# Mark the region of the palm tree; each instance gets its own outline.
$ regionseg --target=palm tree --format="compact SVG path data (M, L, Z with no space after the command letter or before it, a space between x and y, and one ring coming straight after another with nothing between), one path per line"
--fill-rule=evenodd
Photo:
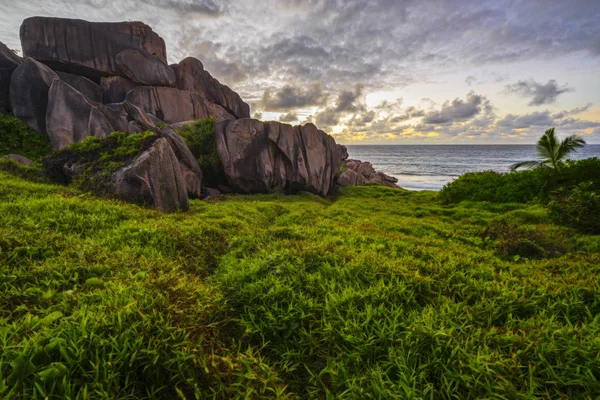
M536 152L541 161L525 161L514 164L510 166L511 171L515 171L519 168L533 168L544 167L558 170L560 162L569 154L579 148L583 147L586 143L579 135L573 135L566 138L560 143L557 137L554 128L549 128L545 133L538 141L536 145Z

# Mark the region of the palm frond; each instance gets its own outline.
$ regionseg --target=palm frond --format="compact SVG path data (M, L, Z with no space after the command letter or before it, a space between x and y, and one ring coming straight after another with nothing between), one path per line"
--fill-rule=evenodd
M547 159L554 160L558 149L558 140L555 134L554 128L549 128L545 133L538 141L536 145L536 151L539 157L543 159Z
M586 143L584 139L577 135L573 135L564 139L561 143L557 152L557 160L562 160L570 153L576 150L576 149L584 147Z
M510 165L510 167L509 167L511 171L515 171L520 168L524 168L531 169L544 166L544 164L540 162L536 161L523 161Z

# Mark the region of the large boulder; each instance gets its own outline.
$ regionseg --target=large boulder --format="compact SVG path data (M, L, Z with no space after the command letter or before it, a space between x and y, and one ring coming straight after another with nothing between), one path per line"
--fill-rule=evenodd
M103 95L103 102L106 104L116 103L120 103L124 101L128 92L134 89L138 85L130 80L119 76L112 76L110 77L105 77L101 78L100 83Z
M332 189L336 175L340 169L342 161L334 139L311 124L294 127L274 121L265 122L247 118L218 123L215 128L218 151L229 184L234 190L245 193L258 193L267 192L275 188L291 193L299 191L308 191L325 196Z
M11 51L7 46L0 42L0 114L5 114L10 112L10 108L9 91L10 81L13 71L22 63L22 59Z
M89 100L81 93L64 81L56 79L52 84L48 94L48 102L46 116L46 130L53 148L58 149L65 147L75 142L82 141L86 136L104 137L114 130L113 127L100 109L102 105Z
M181 173L186 189L187 193L190 198L200 198L202 194L202 179L203 175L197 160L193 155L183 139L175 130L169 127L167 127L160 130L159 135L164 138L167 139L178 161Z
M181 174L177 158L166 138L159 138L131 164L116 172L113 177L115 184L115 192L117 197L128 201L150 205L164 211L188 210L189 204L184 179Z
M78 91L91 101L101 103L102 101L102 92L100 86L87 78L63 72L57 71L57 74L61 80L67 83Z
M136 49L126 49L117 54L116 58L116 62L122 74L123 74L132 81L141 85L154 86L175 86L175 72L166 63L144 51Z
M237 118L248 118L250 115L249 105L242 101L241 97L227 86L223 85L206 71L200 61L192 57L188 57L177 64L172 66L176 74L176 84L178 89L194 91L198 93L208 102L215 103L222 107L229 113Z
M13 114L27 124L39 134L46 134L46 112L48 100L48 92L54 80L58 80L59 76L47 66L31 58L27 58L22 64L13 71L11 78L9 91L10 99L10 106Z
M139 107L145 111L168 123L173 123L204 118L208 116L207 108L203 99L198 94L185 90L163 87L138 86L127 94L126 100Z
M88 77L97 81L103 76L123 75L116 61L117 55L124 50L135 49L143 51L167 64L165 41L148 26L141 22L118 22L114 23L92 22L74 19L39 17L32 17L24 20L19 31L24 57L31 57L48 65L53 69Z

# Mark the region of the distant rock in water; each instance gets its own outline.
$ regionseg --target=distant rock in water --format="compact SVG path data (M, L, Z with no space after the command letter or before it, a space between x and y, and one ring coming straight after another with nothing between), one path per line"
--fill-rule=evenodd
M97 23L74 19L33 17L23 21L20 32L24 61L0 42L0 113L11 112L41 135L47 135L56 152L45 159L45 171L55 181L67 183L77 178L77 182L99 183L100 190L96 187L88 188L102 195L108 195L170 211L187 209L189 199L205 197L210 191L202 186L203 176L198 159L206 161L207 179L222 192L259 193L281 190L287 193L306 191L326 196L338 185L360 185L371 181L394 187L396 179L375 171L370 163L350 160L345 146L337 145L334 138L311 124L293 126L274 121L264 122L250 118L250 107L236 92L213 77L198 59L187 57L177 64L168 65L165 41L143 22ZM105 157L117 146L140 142L144 148L128 148L126 157L118 157L107 165L94 151L77 151L71 146L88 138L97 146L105 146ZM186 125L186 138L195 150L195 156L177 130ZM195 126L194 121L214 117Z

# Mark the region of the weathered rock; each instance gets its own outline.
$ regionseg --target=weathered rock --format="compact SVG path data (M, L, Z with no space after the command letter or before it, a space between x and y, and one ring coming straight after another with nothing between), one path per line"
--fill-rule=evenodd
M32 160L28 159L28 158L21 155L13 154L8 154L0 157L0 161L2 159L9 159L13 161L23 165L28 166L32 165Z
M58 71L56 72L60 79L68 84L85 96L89 100L100 103L102 102L102 91L99 85L88 79L84 77Z
M151 130L161 137L167 139L178 161L182 177L184 181L187 193L190 198L197 198L201 197L201 187L203 175L198 162L181 136L172 127L158 128L151 115L147 114L143 111L128 101L126 101L120 105L120 119L127 118L130 128L133 122L138 125L140 130Z
M398 179L380 172L377 172L371 176L369 180L371 182L376 182L389 187L398 187L397 185Z
M239 95L228 87L223 85L206 71L200 61L192 57L188 57L173 67L176 74L176 84L179 89L185 90L196 91L208 102L215 103L221 106L229 113L237 118L247 118L250 116L249 105L241 100Z
M136 49L126 49L117 54L116 61L118 67L122 74L132 81L141 85L154 86L175 86L175 72L166 63L146 52Z
M103 102L106 104L116 103L120 103L124 101L128 92L134 89L138 85L128 79L122 77L116 76L109 77L105 77L101 78L100 83L103 95Z
M173 123L204 118L208 117L208 112L204 100L196 93L188 91L165 87L156 87L140 86L127 93L126 100L139 107L143 110L151 114L168 123Z
M226 120L232 120L237 118L226 110L221 106L217 104L210 102L206 102L207 110L209 115L215 118L216 122L220 122Z
M346 160L344 165L347 170L338 178L338 182L341 186L356 185L360 185L369 182L376 182L385 186L393 187L397 187L397 179L384 173L375 171L372 164L369 162L363 162L359 160ZM361 184L360 179L356 181L358 183L350 183L355 176L350 177L350 173L346 174L347 171L352 171L358 175L358 176L364 178Z
M356 172L364 177L368 179L376 172L371 163L369 162L364 162L357 160L347 160L345 163L345 167Z
M221 192L217 189L205 187L202 194L202 199L205 200L209 200L220 197L221 196Z
M165 41L148 26L141 22L98 23L75 19L36 17L24 19L20 31L20 36L24 57L31 57L48 65L53 69L88 77L97 81L102 76L122 75L116 61L116 56L125 49L136 49L144 51L157 58L167 64Z
M364 184L368 180L361 175L354 171L350 169L346 169L337 179L337 183L341 186L359 186Z
M336 175L340 168L342 161L334 139L311 124L294 127L274 121L264 122L248 118L218 123L215 128L218 150L229 185L236 191L247 193L261 193L276 188L292 193L299 191L308 191L326 196L331 190Z
M339 145L338 143L337 147L340 159L343 161L345 161L348 159L349 155L347 149L347 147L343 145Z
M160 130L159 136L167 139L177 158L188 196L191 198L200 198L202 189L201 187L203 175L197 160L193 155L183 139L175 130L169 127Z
M11 76L14 70L22 63L22 59L11 51L7 46L0 42L0 114L5 114L10 112L10 108L9 89Z
M52 83L48 95L48 101L46 117L46 130L54 149L59 149L81 140L88 136L104 137L114 130L113 127L99 108L101 105L88 100L84 95L62 80L57 79Z
M116 196L125 200L150 205L164 211L188 210L189 206L185 185L175 154L166 138L158 138L149 149L145 151L130 165L116 172L113 176L115 187Z
M53 81L59 79L58 75L47 66L31 58L27 58L22 64L13 71L10 83L10 105L13 114L27 124L39 134L46 134L46 112L48 100L48 92Z

